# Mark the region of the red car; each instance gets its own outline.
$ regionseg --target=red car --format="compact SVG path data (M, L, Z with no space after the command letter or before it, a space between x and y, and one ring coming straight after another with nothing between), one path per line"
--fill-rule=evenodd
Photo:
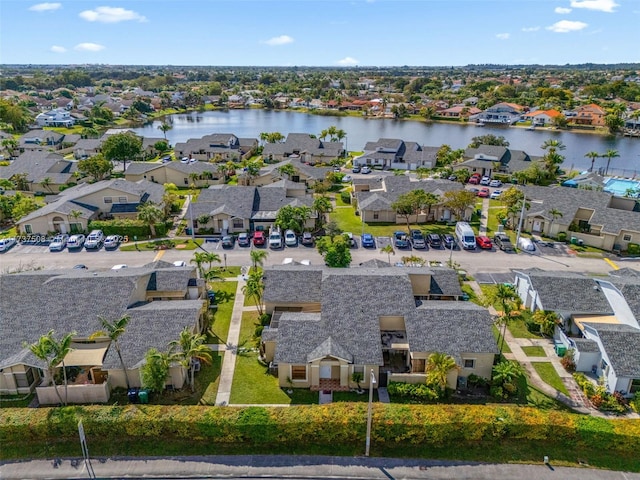
M253 242L254 246L264 246L265 244L265 235L263 231L255 231L254 234L253 238Z
M480 177L478 176L472 176L468 181L469 184L473 184L475 185L479 184L480 180Z
M484 249L489 249L489 250L493 248L493 246L492 242L490 238L486 236L479 236L477 237L476 238L476 244L477 244L479 248Z
M481 188L477 195L479 197L483 198L487 198L490 196L490 192L489 188L485 187Z

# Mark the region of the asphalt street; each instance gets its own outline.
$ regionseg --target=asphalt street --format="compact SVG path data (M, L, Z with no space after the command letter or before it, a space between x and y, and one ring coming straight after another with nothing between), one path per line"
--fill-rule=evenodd
M613 269L612 265L601 258L585 258L567 253L564 247L538 249L535 253L507 253L494 249L490 251L478 250L472 251L435 249L421 250L396 250L394 255L389 256L378 249L365 249L360 247L359 234L354 232L359 247L351 250L353 266L374 258L385 261L399 262L403 256L415 255L429 261L446 263L450 258L471 275L481 272L496 273L505 273L515 268L528 268L535 267L545 270L555 270L598 273L605 273ZM47 246L22 244L0 254L0 271L5 272L20 269L41 267L48 268L70 268L78 264L84 264L90 269L108 269L117 264L125 264L131 267L140 266L157 259L171 262L182 260L188 263L196 251L175 249L160 251L150 251L140 247L140 251L100 251L49 252ZM323 265L323 260L315 248L300 245L276 250L266 249L269 253L265 265L280 265L287 257L296 261L309 260L312 265ZM201 245L204 250L216 252L228 266L247 266L251 264L248 247L240 247L236 244L233 249L223 249L220 242L208 242ZM613 262L620 266L640 267L640 260L618 260L614 258ZM380 237L376 239L376 248L390 239Z
M191 479L206 478L245 479L249 478L296 479L347 479L390 480L398 479L463 480L526 479L548 480L640 480L640 474L554 466L552 459L549 465L541 463L537 465L499 464L479 464L449 461L437 461L402 459L302 456L213 456L199 457L94 459L90 462L94 478L187 478ZM0 479L60 479L93 478L82 459L66 460L41 460L0 464Z

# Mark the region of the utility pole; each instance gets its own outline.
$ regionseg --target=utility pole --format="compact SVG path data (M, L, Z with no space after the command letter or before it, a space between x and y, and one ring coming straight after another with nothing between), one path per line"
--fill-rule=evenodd
M518 225L516 243L515 247L519 249L519 242L521 235L522 223L523 223L525 207L526 205L526 196L523 196L522 202L522 206L519 220Z
M369 398L368 407L367 428L366 435L365 456L369 457L370 449L370 444L372 417L373 388L373 385L377 382L373 371L371 368L370 373Z

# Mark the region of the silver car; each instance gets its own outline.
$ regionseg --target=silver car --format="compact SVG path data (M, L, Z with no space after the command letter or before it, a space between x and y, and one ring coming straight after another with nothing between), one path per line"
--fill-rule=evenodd
M61 234L56 236L55 236L49 245L49 249L51 252L64 250L66 248L69 237L67 234Z

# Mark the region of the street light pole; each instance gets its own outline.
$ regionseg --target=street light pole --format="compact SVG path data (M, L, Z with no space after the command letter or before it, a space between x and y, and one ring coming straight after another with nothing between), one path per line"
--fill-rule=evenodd
M371 426L372 422L372 413L373 391L373 386L376 382L376 379L372 368L370 371L369 400L368 407L367 428L366 435L365 456L369 457L370 449Z
M191 194L188 197L189 203L188 207L190 216L190 223L191 229L190 227L191 233L191 239L193 243L195 240L195 235L193 217L193 207L191 202L192 198Z
M519 242L521 235L522 223L523 223L525 207L526 203L526 196L523 196L522 202L522 206L519 220L518 225L516 243L516 248L519 248Z

